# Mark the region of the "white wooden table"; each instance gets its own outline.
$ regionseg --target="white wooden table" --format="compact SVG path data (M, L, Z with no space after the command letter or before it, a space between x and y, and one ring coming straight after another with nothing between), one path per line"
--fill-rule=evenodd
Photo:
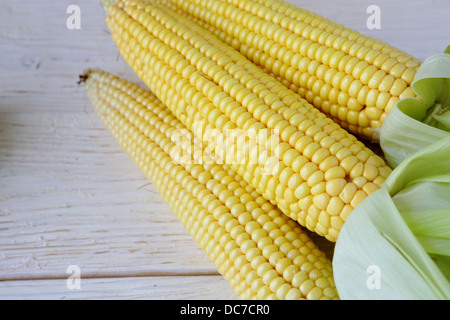
M46 1L16 0L1 0L0 8L0 299L236 299L234 293L143 175L102 126L92 110L82 86L77 85L78 75L88 68L98 67L130 80L139 81L120 56L107 31L99 1L77 0ZM450 41L450 0L423 1L419 0L373 1L339 0L303 1L293 3L366 34L379 38L412 54L420 59L442 52ZM372 3L381 8L381 30L369 30L366 26L367 8ZM66 27L67 7L74 4L81 8L81 30L70 30ZM72 278L77 272L81 276L79 284Z

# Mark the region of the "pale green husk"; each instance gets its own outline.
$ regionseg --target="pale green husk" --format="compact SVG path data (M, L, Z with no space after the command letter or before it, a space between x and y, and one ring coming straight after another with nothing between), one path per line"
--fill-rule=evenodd
M419 69L411 86L413 90L416 94L418 98L407 98L400 100L387 116L380 130L380 144L388 162L392 167L396 167L403 159L435 141L450 135L450 46L441 54L435 55L425 60Z
M343 299L450 299L450 287L448 270L450 241L450 136L436 142L404 160L391 174L381 189L368 196L350 215L340 232L336 245L333 260L334 276L339 295Z
M450 45L444 53L427 59L418 71L412 86L418 97L402 99L389 114L382 125L380 133L380 144L387 160L394 170L379 190L369 195L349 216L340 232L336 245L333 260L333 267L336 286L341 299L381 299L385 300L406 299L450 299L450 115L450 53Z

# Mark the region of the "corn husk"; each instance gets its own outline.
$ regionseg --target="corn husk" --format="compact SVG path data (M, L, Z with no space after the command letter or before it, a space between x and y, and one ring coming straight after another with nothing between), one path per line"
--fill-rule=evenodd
M380 144L388 162L392 167L396 167L403 160L417 151L440 139L450 135L450 46L441 54L435 55L425 60L419 69L411 85L418 98L409 97L400 100L387 116L380 130Z
M436 142L404 160L391 174L381 188L362 201L349 217L343 227L337 240L333 260L334 276L339 295L343 299L450 299L449 267L450 247L450 178L449 174L450 164L450 136Z
M384 300L407 299L450 299L450 125L450 53L450 45L444 53L428 58L419 70L412 86L418 97L401 99L388 116L381 128L380 145L388 161L394 170L379 190L374 192L364 199L347 219L337 239L333 260L334 276L340 299L380 299Z

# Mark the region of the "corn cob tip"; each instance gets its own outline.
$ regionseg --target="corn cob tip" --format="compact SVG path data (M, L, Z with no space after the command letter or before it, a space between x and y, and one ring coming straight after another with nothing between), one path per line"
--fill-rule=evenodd
M91 73L92 70L90 69L85 70L82 74L79 74L79 81L77 83L78 85L83 84L85 83L88 78L90 73Z
M89 78L92 74L101 74L105 72L100 69L96 68L91 68L84 70L83 73L82 73L78 75L79 79L80 80L76 83L78 84L82 84L86 83Z
M114 0L100 0L100 4L101 6L105 11L106 12L108 7L111 5L116 3L116 1Z

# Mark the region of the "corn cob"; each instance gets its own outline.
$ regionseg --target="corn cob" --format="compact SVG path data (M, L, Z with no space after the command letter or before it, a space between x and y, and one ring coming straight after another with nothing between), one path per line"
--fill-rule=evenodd
M209 1L195 0L164 0L196 19L200 20L222 33L221 38L240 50L248 58L268 71L286 81L287 85L346 129L359 136L376 142L379 138L379 130L387 114L401 98L416 96L410 85L421 62L409 55L380 41L363 35L282 1L276 0L213 0Z
M239 297L245 299L338 299L333 281L331 263L325 255L312 241L296 222L288 218L227 166L213 162L214 155L207 153L177 118L150 92L134 84L102 71L89 71L87 75L85 88L95 110L106 127L149 179L180 220L226 279ZM178 135L182 135L185 139L173 139ZM180 152L187 156L180 158Z
M108 13L107 22L113 38L124 58L138 75L185 126L224 163L228 164L249 184L284 213L304 226L331 241L335 241L342 225L353 209L369 194L380 187L391 170L383 160L337 124L300 97L271 77L256 68L238 52L222 43L220 47L216 46L220 41L200 28L191 27L172 11L167 8L161 9L156 4L143 2L134 5L120 2L107 6Z

